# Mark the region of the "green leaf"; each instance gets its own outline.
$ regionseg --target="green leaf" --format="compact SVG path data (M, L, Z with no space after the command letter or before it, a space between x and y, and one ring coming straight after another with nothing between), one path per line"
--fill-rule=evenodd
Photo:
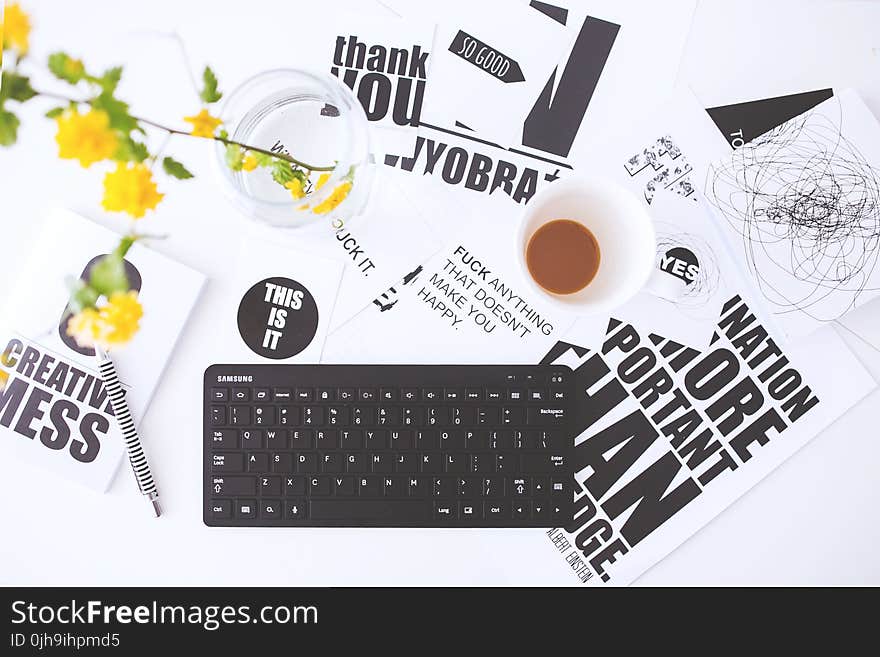
M114 252L113 254L107 255L92 267L89 285L100 294L109 297L112 293L120 291L127 291L129 287L122 256Z
M102 77L98 79L98 83L104 92L111 94L115 91L120 81L123 71L122 67L116 66L105 71Z
M46 112L45 117L52 119L56 118L62 114L66 110L62 107L53 108Z
M182 180L192 178L193 174L181 163L171 157L167 156L162 160L162 165L165 172L175 178Z
M242 148L235 144L229 144L226 146L225 159L227 166L234 171L241 171L244 157L244 152Z
M199 94L202 101L209 104L219 101L222 97L222 93L218 91L218 81L212 69L207 65L202 73L203 87Z
M20 102L24 102L35 96L36 92L31 86L29 78L13 71L3 71L0 81L0 100L9 99Z
M71 292L68 305L71 312L76 313L80 312L85 308L96 307L100 294L93 288L80 279L70 282Z
M279 160L274 156L259 152L252 152L251 154L253 155L257 163L258 167L263 167Z
M141 163L149 157L149 152L146 145L140 142L134 140L127 136L119 140L118 146L113 159L120 161L134 162Z
M57 52L50 55L48 61L48 67L51 73L56 77L74 85L88 76L81 61L77 59L72 58L64 52Z
M273 180L283 186L296 177L295 172L287 161L277 160L271 165Z
M108 114L110 127L128 135L132 130L139 129L137 121L130 115L128 104L115 98L111 93L103 92L91 101L91 106L97 110L103 110Z
M13 144L17 141L17 134L20 121L16 115L0 107L0 146L9 146Z

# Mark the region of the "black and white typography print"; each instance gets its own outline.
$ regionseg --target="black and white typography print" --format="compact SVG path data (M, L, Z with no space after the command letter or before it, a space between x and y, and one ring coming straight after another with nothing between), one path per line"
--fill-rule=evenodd
M777 441L821 403L816 393L738 295L726 301L709 349L697 350L612 319L601 347L595 351L568 345L550 352L544 362L559 362L574 349L579 362L574 369L579 396L576 415L574 465L575 513L569 525L548 531L549 539L581 582L614 582L616 568L627 560L627 555L714 486L746 469L771 441Z

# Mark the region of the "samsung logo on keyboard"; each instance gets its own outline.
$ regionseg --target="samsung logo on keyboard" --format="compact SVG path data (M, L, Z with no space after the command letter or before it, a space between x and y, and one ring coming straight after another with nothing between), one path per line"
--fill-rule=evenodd
M217 375L217 383L231 383L242 382L253 383L253 375Z

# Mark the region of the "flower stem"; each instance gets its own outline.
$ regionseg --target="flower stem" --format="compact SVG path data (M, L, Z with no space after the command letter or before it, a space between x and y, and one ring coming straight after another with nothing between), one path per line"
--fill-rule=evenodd
M308 170L323 172L333 171L337 165L325 166L317 166L303 162L284 153L276 152L266 149L249 145L235 140L214 135L209 138L227 145L235 145L250 151L256 152L282 160ZM194 136L189 132L164 125L152 120L141 117L131 116L136 121L164 131L170 135L180 135L190 137ZM76 99L60 94L49 92L37 91L36 95L76 104L90 102L86 100Z

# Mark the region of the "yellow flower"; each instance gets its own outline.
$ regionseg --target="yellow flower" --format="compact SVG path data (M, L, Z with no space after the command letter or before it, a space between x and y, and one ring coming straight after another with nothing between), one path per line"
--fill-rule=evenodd
M298 199L303 198L305 194L301 180L298 178L294 178L288 182L284 185L290 192L294 199Z
M67 325L67 331L81 347L92 347L99 345L107 349L127 344L139 330L139 321L143 315L143 310L135 291L131 290L126 292L116 292L112 294L105 305L100 308L86 308L69 318Z
M64 61L63 67L65 74L72 78L81 78L85 72L84 65L82 60L68 57Z
M119 162L115 170L106 174L104 180L104 196L101 204L107 211L126 212L135 218L142 218L147 210L154 209L163 198L164 194L158 192L156 184L153 180L151 170L143 164L128 164Z
M318 181L315 185L315 191L320 190L326 183L330 177L330 173L322 173L319 177Z
M29 47L29 35L31 28L30 20L28 14L24 12L17 1L6 5L2 23L0 23L0 37L2 37L2 50L12 49L20 56L27 54Z
M256 168L258 163L256 158L253 154L249 153L242 159L242 170L250 172Z
M188 122L193 126L191 134L195 136L209 138L213 137L216 129L223 121L211 115L204 107L198 114L191 116L184 117L184 121Z
M323 201L314 207L312 211L316 214L325 214L333 210L343 202L350 192L353 185L349 180L336 187L330 195Z
M79 161L82 167L88 167L95 162L108 159L115 153L118 143L116 135L109 127L109 117L105 111L91 109L85 114L80 114L77 109L68 109L56 118L58 130L55 138L59 148L59 157L65 159L75 159Z

